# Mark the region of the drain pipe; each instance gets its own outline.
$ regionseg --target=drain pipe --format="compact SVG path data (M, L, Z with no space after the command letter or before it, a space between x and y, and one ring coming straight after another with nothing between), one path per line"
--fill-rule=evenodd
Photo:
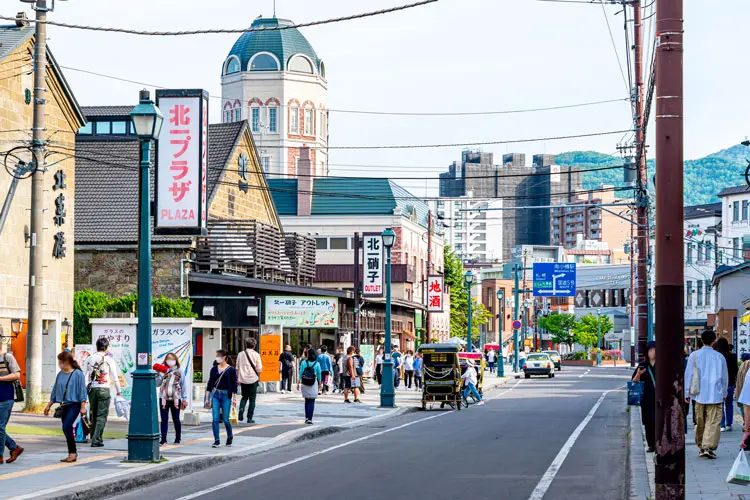
M185 299L188 295L185 291L185 275L190 273L185 271L185 263L194 263L196 262L192 259L185 258L180 260L180 297Z

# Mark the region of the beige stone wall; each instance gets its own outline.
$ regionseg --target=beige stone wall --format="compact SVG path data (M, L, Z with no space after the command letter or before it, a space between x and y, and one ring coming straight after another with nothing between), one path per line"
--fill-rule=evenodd
M138 277L138 266L137 253L135 249L118 250L104 249L93 249L78 248L76 254L75 279L75 290L91 289L117 297L134 293L137 289ZM152 292L154 297L163 296L175 299L180 297L180 270L181 260L188 258L188 249L167 249L153 248L152 253Z
M44 286L43 318L59 321L66 317L72 320L73 315L74 259L73 236L75 175L74 170L75 132L81 124L54 74L48 70L47 81L46 136L49 140L48 170L44 177L45 192L44 203L43 261L44 269L41 281ZM20 182L0 240L0 324L9 324L9 318L27 318L29 252L24 237L25 230L30 224L31 180L25 179ZM31 136L33 105L25 103L25 89L33 92L32 63L33 41L29 41L0 62L0 149L3 153L15 147L29 144ZM63 190L67 215L61 227L54 224L55 200L61 191L53 190L55 173L59 170L65 171L67 188ZM67 257L60 259L53 258L54 234L61 231L65 233ZM0 207L4 201L12 179L3 168L0 172ZM30 159L30 152L25 149L20 155L25 161ZM0 161L4 161L4 153Z

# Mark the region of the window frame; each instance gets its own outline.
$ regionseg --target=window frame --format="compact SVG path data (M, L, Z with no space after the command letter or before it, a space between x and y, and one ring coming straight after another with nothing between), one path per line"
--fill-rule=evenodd
M306 56L302 54L294 54L288 59L287 64L287 71L295 73L302 74L315 75L316 73L315 64ZM293 69L292 66L296 60L300 60L304 61L307 65L306 70L302 71L297 69ZM307 71L308 67L310 71Z
M278 106L268 106L267 114L268 116L268 129L269 133L278 133Z
M233 109L233 120L234 122L238 122L241 121L241 108L242 107L238 106Z
M261 108L258 106L251 106L250 110L251 114L250 119L251 117L251 131L254 133L260 133L261 129Z
M328 237L328 250L349 250L349 242L350 238L342 236L340 237ZM334 248L334 239L337 243L337 245L344 244L344 248Z
M87 121L87 123L80 128L79 129L77 133L77 134L82 135L93 135L94 131L94 126L92 121Z
M128 121L121 120L117 120L115 121L111 121L110 124L110 133L113 135L127 135L128 133ZM119 124L123 127L123 131L122 132L118 131L116 133L115 128L115 124Z
M241 63L237 56L231 56L225 61L224 70L224 75L227 76L236 74L241 72ZM236 63L237 67L236 71L229 72L229 67L232 62Z
M315 110L312 108L305 108L303 116L303 135L309 137L315 137Z
M686 263L688 264L692 264L693 258L693 244L691 243L687 243L686 254Z
M300 135L299 124L299 107L295 106L290 106L289 111L289 133L295 135Z
M699 308L703 306L703 299L704 297L703 292L704 280L697 280L696 283L696 304Z
M742 200L741 203L741 220L744 221L748 221L748 213L750 205L750 201L746 200Z
M687 280L686 283L686 290L687 294L686 299L686 306L691 307L692 307L693 302L692 297L692 291L693 293L692 287L693 281L691 280Z
M326 237L315 237L316 250L328 250L328 238ZM321 242L324 242L324 245L320 245Z
M248 62L247 71L250 72L272 72L281 70L281 64L278 58L273 54L269 52L265 51L256 53ZM257 69L253 69L253 65L254 61L263 56L267 56L274 61L275 65L275 69L265 68Z

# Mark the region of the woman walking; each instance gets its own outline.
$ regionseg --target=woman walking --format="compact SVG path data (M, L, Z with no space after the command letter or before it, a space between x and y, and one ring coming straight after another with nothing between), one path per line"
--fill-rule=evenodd
M376 355L375 360L375 377L377 381L378 385L382 385L382 375L383 353L383 348L379 348Z
M318 362L316 352L312 349L307 350L307 358L300 363L298 389L301 389L302 395L305 401L305 424L312 425L313 419L315 400L317 398L319 385L321 381L321 370Z
M414 370L415 390L422 390L423 363L422 354L416 353L414 359L413 364Z
M647 452L655 452L655 385L656 369L655 365L656 355L656 344L653 340L647 343L647 360L643 363L639 364L632 376L632 380L636 382L643 382L644 386L641 401L641 410L642 422L646 430L646 437L648 448Z
M85 415L86 411L87 394L85 381L85 377L79 365L70 352L64 351L57 355L59 370L51 392L50 399L44 411L45 416L48 416L53 403L59 403L59 411L55 410L55 416L62 419L62 429L65 436L68 450L68 456L60 461L67 463L76 462L78 456L73 426L78 417Z
M404 382L405 388L410 390L412 386L413 377L414 373L414 365L413 367L414 360L413 353L411 350L407 350L403 362L404 378Z
M167 444L167 438L169 419L169 415L171 414L175 430L175 439L174 444L179 444L181 441L181 432L180 411L185 409L188 405L187 396L185 392L185 379L184 375L180 370L180 366L178 358L175 353L170 352L165 357L165 363L168 369L166 373L160 376L161 380L159 386L161 429L161 438L160 445Z
M212 409L212 426L214 441L212 448L220 448L220 422L224 423L227 434L226 447L232 446L233 434L230 422L230 408L236 404L237 382L237 375L235 369L229 364L227 351L221 349L216 351L216 363L212 368L207 386L206 401L206 407Z

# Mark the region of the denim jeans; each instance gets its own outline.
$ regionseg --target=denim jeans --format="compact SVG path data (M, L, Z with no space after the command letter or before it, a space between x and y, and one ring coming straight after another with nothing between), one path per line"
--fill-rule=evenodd
M180 419L181 401L168 400L165 405L161 398L159 401L159 407L161 424L160 428L161 434L161 441L166 443L169 424L169 416L171 415L174 425L175 431L175 441L181 441L181 423Z
M216 441L220 441L220 421L224 423L227 433L227 437L229 438L233 437L232 428L229 420L231 408L232 399L226 390L216 390L213 395L212 404L212 427L214 439Z
M733 424L733 414L734 400L735 386L728 386L726 398L724 406L724 411L722 412L721 427L725 427L725 425L729 425Z
M9 400L0 402L0 458L4 457L4 450L6 447L10 450L15 450L18 446L10 436L6 434L6 427L8 423L14 403L14 400Z
M468 381L465 383L464 394L464 398L465 398L469 397L468 396L470 392L478 402L482 399L481 396L473 383Z
M313 418L315 402L315 399L310 399L306 398L305 401L305 418L308 420L312 420Z
M68 454L77 454L77 450L75 438L74 427L75 422L80 414L81 406L82 403L79 402L75 403L69 403L63 406L61 423L63 432L66 439Z

